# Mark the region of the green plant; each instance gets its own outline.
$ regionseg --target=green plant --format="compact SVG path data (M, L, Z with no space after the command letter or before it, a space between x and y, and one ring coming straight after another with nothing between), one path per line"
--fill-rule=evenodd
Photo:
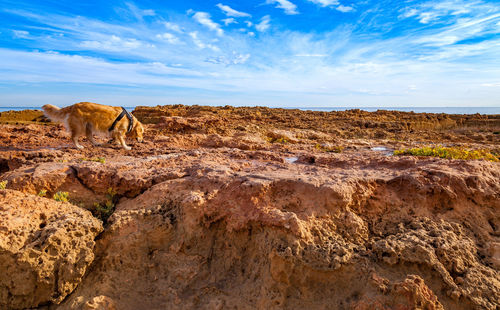
M450 159L456 159L471 160L482 159L496 162L500 161L498 155L492 154L490 151L482 149L474 150L469 150L462 148L454 147L450 147L435 146L431 147L414 148L399 150L394 151L394 155L404 155L425 156L429 156Z
M112 187L109 187L107 191L107 196L108 200L113 200L115 197L117 193L116 192Z
M115 207L116 195L116 191L114 191L111 187L107 189L106 197L106 201L103 203L94 203L94 216L95 216L100 219L104 222L108 221L107 220L111 215L114 211Z
M5 181L1 181L0 184L0 189L6 189L8 182L7 180L3 180Z
M339 153L343 152L344 148L343 146L328 146L320 145L318 142L315 146L316 149L323 152Z
M48 190L40 190L38 194L37 195L41 197L46 197L47 191Z
M109 217L110 217L114 210L115 204L109 201L107 201L103 204L98 203L94 203L94 215L98 218L102 220L104 222L106 222Z
M106 161L105 157L96 157L92 158L84 158L80 159L83 161L87 161L98 162L102 164L104 164Z
M59 191L53 195L53 199L60 202L68 202L69 194L68 192L63 192Z

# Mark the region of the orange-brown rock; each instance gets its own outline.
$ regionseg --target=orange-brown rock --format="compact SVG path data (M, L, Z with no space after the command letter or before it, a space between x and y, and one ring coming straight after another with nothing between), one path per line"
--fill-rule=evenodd
M94 239L102 230L102 223L93 217L89 212L67 203L59 202L10 190L0 190L0 275L0 309L22 309L35 307L51 302L57 304L73 291L83 277L87 269L94 259Z
M166 305L173 309L224 308L320 308L326 305L335 308L375 308L379 304L381 309L495 309L500 293L500 275L492 266L493 257L478 245L494 241L497 228L489 225L498 221L500 184L495 181L499 174L499 164L480 162L438 164L443 160L406 160L375 155L353 156L333 154L312 163L232 159L242 151L230 151L226 154L200 150L162 157L144 158L144 165L153 160L167 172L182 162L187 174L161 182L133 198L123 198L109 221L109 226L98 243L95 268L61 307L65 309L77 309L98 296L107 296L118 309L160 308ZM373 285L373 271L389 281L383 285ZM446 189L438 175L445 176L451 180ZM462 188L453 184L464 179Z
M95 259L75 290L59 304L48 304L51 309L367 309L498 309L500 297L500 163L479 160L471 161L392 155L394 148L441 143L498 151L498 116L422 114L382 111L372 113L356 110L332 113L262 108L202 107L169 106L136 109L135 115L147 124L145 144L133 144L130 153L114 146L92 147L84 140L85 150L74 149L65 130L59 125L0 125L0 180L7 181L8 192L45 203L53 201L20 193L68 191L70 202L86 207L105 202L114 212L107 220L104 231L95 242ZM116 194L111 201L108 194L109 187ZM95 236L90 233L88 243L90 248ZM77 222L68 227L79 227Z

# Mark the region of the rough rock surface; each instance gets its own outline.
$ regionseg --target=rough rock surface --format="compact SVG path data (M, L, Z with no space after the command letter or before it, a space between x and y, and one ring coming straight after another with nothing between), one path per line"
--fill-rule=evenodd
M482 162L449 162L443 168L440 160L403 160L396 158L336 155L323 164L268 162L230 158L243 155L236 151L228 151L227 155L212 152L196 151L154 160L167 171L182 162L187 175L155 184L135 198L123 198L109 221L109 226L98 243L96 266L71 297L62 305L62 309L76 309L98 296L110 298L119 310L143 307L158 309L165 305L178 309L217 308L320 308L327 305L337 308L368 309L380 304L381 309L472 309L496 309L500 295L500 276L486 248L489 243L497 239L500 185L497 181L500 172L497 164ZM351 167L342 167L345 160ZM446 182L435 175L448 178Z
M109 187L117 195L112 201L115 207L95 245L95 259L76 289L59 304L49 304L50 309L312 309L498 309L500 297L500 163L478 160L470 161L390 155L392 149L439 141L459 145L498 150L498 117L430 115L382 111L374 113L351 111L331 114L257 108L176 107L138 108L134 113L148 124L144 144L132 144L134 150L127 152L117 147L73 149L63 128L57 125L4 125L0 140L0 179L8 181L7 187L31 199L49 200L28 196L44 189L51 195L59 190L69 192L71 202L89 209L106 199Z
M0 190L0 275L0 309L20 309L34 307L51 302L58 303L74 290L84 275L88 267L94 258L94 239L102 230L102 224L87 211L69 204L55 201L10 190Z

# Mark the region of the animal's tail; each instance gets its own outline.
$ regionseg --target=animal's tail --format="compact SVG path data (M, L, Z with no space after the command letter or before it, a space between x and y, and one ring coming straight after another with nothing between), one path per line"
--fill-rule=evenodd
M50 119L51 121L58 122L62 122L65 120L66 116L66 112L61 109L60 108L53 105L47 104L42 107L42 108L44 112L44 115Z

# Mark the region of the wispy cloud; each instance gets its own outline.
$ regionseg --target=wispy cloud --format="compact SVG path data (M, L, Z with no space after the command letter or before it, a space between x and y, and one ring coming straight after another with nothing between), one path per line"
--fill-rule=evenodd
M135 49L141 46L141 42L135 39L123 39L117 36L113 35L106 40L100 41L83 41L80 45L84 48L97 50L110 51L120 51L130 49Z
M251 17L251 15L247 13L242 12L232 9L230 6L219 3L219 4L215 5L224 12L224 14L230 17Z
M323 54L299 54L295 55L295 57L326 57L329 55Z
M213 21L212 20L210 14L209 14L205 12L197 12L195 13L194 13L193 17L197 22L211 30L216 31L217 35L222 36L224 32L219 24Z
M247 62L250 58L250 54L239 54L236 52L234 50L231 56L224 56L210 57L206 59L206 61L212 63L216 64L233 65L243 64Z
M472 102L481 105L495 105L499 96L500 56L500 6L490 2L452 0L424 2L411 1L392 7L373 6L356 2L356 14L339 14L333 10L350 11L342 6L346 1L317 0L313 18L305 5L300 16L277 14L268 15L271 7L256 7L252 10L246 9L252 17L228 17L213 6L206 12L174 12L164 7L140 8L123 4L118 18L103 18L24 9L3 9L3 17L16 17L0 26L0 84L7 85L0 97L0 104L6 102L5 89L11 92L28 84L33 89L42 84L58 92L61 85L77 85L77 89L120 87L123 94L132 94L128 100L155 93L159 95L150 102L203 103L227 103L307 105L310 101L320 105L348 105L353 103L361 105L396 105L400 103L422 105L466 105ZM265 1L285 11L298 13L297 7L291 1ZM328 29L315 28L318 16L332 20ZM105 95L94 93L98 101Z
M283 9L286 14L290 15L294 15L299 14L298 9L297 11L297 6L293 3L287 0L266 0L266 4L277 4L276 7L277 8Z
M428 24L438 22L445 17L458 17L474 13L478 14L491 13L498 11L498 7L493 6L482 1L445 0L447 1L431 1L415 4L405 8L401 16L405 18L416 18L421 24Z
M130 3L125 3L128 8L130 12L135 18L139 20L143 20L144 17L149 16L155 16L156 14L154 10L150 9L142 9L138 8L135 4L128 2Z
M14 30L12 31L15 38L18 38L25 39L29 38L29 33L28 31L20 30Z
M350 6L343 5L337 0L308 0L308 1L316 4L322 7L330 7L334 8L339 11L345 13L354 11L354 7Z
M255 27L258 31L263 32L269 29L270 27L270 23L271 19L269 15L265 15L267 16L262 17L260 22L259 23L255 25Z
M344 13L355 11L355 9L351 6L338 5L336 8L336 10L337 10Z
M175 32L181 33L183 32L180 26L177 24L170 22L164 22L164 24L166 28Z
M157 33L156 38L164 40L171 44L175 45L180 44L182 43L177 36L174 35L170 33L164 32L166 33L158 34Z
M339 3L339 1L335 0L308 0L308 1L319 5L323 7L331 6L340 4Z
M227 19L222 19L222 22L224 22L224 25L227 26L234 23L239 23L233 18L225 18Z
M207 48L217 52L221 50L216 46L208 43L203 42L200 38L199 39L198 32L194 31L196 32L190 32L189 35L192 39L196 46L200 48L200 49L204 49Z

